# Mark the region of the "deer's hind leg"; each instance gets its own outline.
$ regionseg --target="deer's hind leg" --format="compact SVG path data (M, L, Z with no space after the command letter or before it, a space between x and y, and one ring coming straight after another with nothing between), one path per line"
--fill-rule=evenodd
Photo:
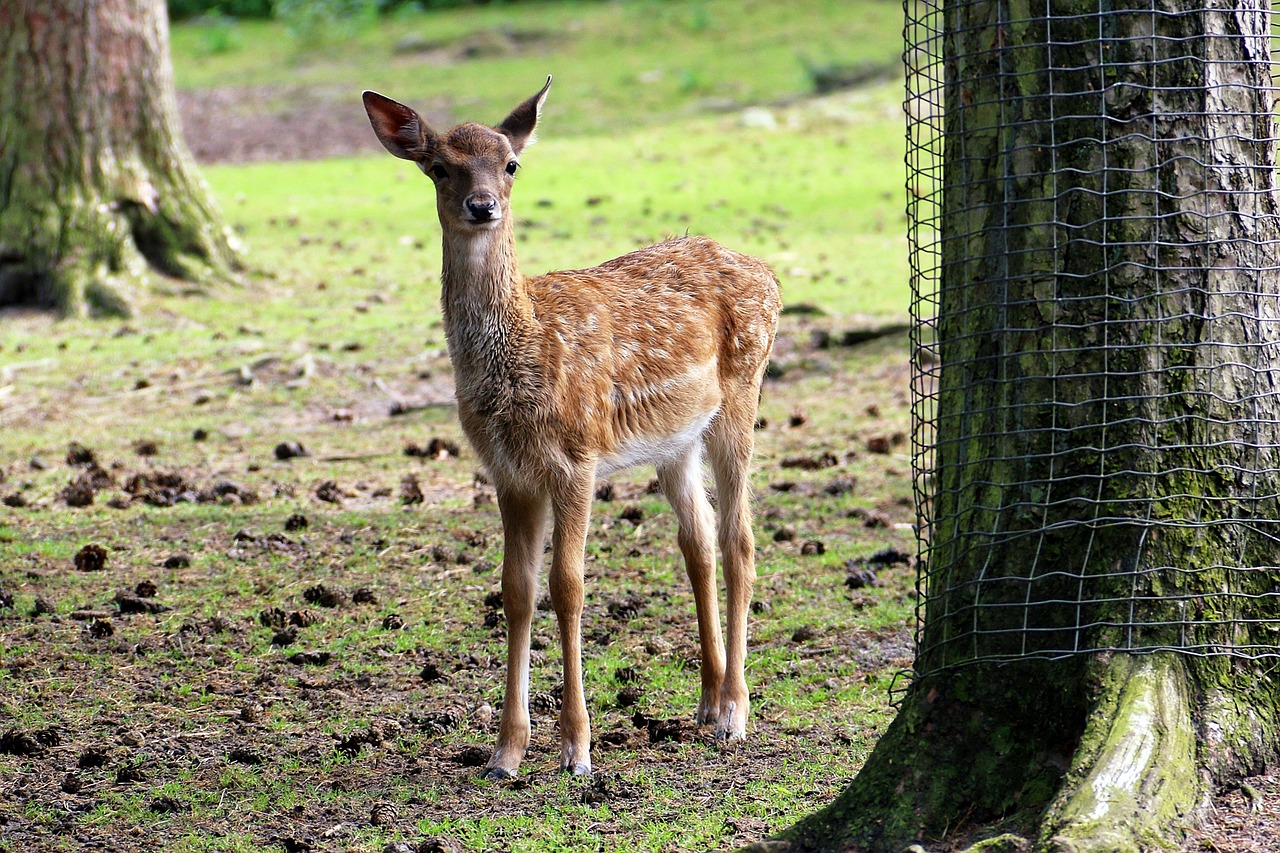
M701 442L695 442L682 457L657 466L658 480L678 520L678 540L694 595L701 650L701 696L696 718L699 725L717 722L720 710L720 694L725 672L725 654L720 624L713 541L714 518L705 491L701 464L702 452Z
M750 496L749 471L753 451L756 396L753 389L751 393L727 395L720 415L709 427L706 442L715 479L718 499L718 535L726 589L726 639L725 672L720 692L720 702L715 734L721 739L734 740L745 737L749 708L749 698L745 675L745 663L748 614L756 578L754 542Z

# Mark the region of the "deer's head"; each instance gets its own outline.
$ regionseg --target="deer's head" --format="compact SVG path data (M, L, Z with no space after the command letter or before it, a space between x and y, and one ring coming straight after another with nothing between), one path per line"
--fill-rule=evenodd
M442 135L435 133L418 113L411 108L372 91L363 92L363 102L374 131L385 148L395 156L415 162L435 184L439 219L446 232L477 232L495 228L510 218L510 194L522 150L531 143L542 106L552 82L550 77L537 94L520 104L495 128L473 123L462 124Z

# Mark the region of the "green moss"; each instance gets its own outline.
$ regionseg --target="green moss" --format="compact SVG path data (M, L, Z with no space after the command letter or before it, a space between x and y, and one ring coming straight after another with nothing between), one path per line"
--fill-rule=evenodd
M1101 694L1087 724L1062 792L1047 812L1041 831L1041 842L1068 840L1078 853L1141 853L1157 848L1178 846L1173 834L1198 804L1203 791L1198 769L1187 672L1180 657L1166 654L1147 657L1115 656L1098 664L1103 668Z

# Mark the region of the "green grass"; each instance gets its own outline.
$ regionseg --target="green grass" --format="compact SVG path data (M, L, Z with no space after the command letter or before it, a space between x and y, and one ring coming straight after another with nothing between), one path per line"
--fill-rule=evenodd
M651 470L615 477L616 501L596 503L587 563L586 687L597 740L595 783L557 775L554 714L536 713L533 745L518 785L483 784L457 758L466 747L490 748L502 693L503 626L485 625L484 596L500 585L501 534L492 488L476 480L476 458L411 460L402 448L438 437L464 444L449 402L450 374L439 316L439 235L428 181L389 155L203 168L224 212L250 249L244 282L197 298L162 280L140 315L125 322L11 314L0 327L0 495L24 495L29 508L0 507L0 589L13 594L14 608L0 608L0 731L57 729L62 741L37 757L0 755L1 849L70 849L276 851L295 838L329 849L380 851L390 841L440 837L469 850L712 850L760 839L835 797L887 722L889 682L908 661L914 578L905 566L882 570L879 586L847 590L845 562L914 543L907 448L870 453L867 441L908 431L909 346L901 335L853 348L816 348L810 336L903 317L907 310L899 92L891 83L813 101L801 62L871 62L897 53L900 9L892 3L671 2L518 4L402 18L302 52L273 24L176 25L172 34L178 83L187 90L249 85L352 97L368 86L457 119L495 120L554 71L557 82L514 194L524 272L587 266L669 234L702 233L774 264L789 304L810 303L820 314L786 316L763 399L755 475L760 611L751 616L752 739L727 750L691 728L683 742L650 744L631 714L688 720L697 701L696 638L669 507L646 490ZM502 26L563 34L533 50L446 64L392 57L391 46L407 34L463 39ZM108 507L133 473L178 472L195 490L228 481L257 500ZM58 495L79 470L63 461L71 440L89 446L116 481L88 507L73 510ZM115 592L153 581L166 612L111 617L114 635L94 639L80 611L110 609ZM533 692L549 693L561 677L554 618L537 612ZM267 608L315 609L321 618L282 648L258 616ZM374 590L377 604L321 608L304 597L313 585ZM72 556L90 542L110 552L104 572L75 572ZM635 708L618 706L620 668L639 672L644 696ZM336 739L381 727L389 734L350 757L335 751ZM459 705L466 720L444 733L423 728L419 716ZM613 619L607 604L637 592L647 603L633 619ZM402 506L398 489L412 473L427 497L423 505ZM777 126L748 127L741 108L765 103ZM272 449L283 440L302 441L311 455L281 463ZM107 750L105 767L76 767L89 745ZM371 809L391 802L399 815L386 826L371 825ZM323 666L290 664L296 651L329 651ZM117 769L139 762L146 780L118 782ZM341 504L316 497L323 481L340 485ZM423 663L438 662L448 678L421 681ZM829 453L831 465L810 470L791 463ZM231 760L237 747L259 753L261 765ZM626 504L644 511L640 526L619 518ZM60 790L68 773L85 781L80 794ZM284 533L287 518L301 512L308 527ZM393 400L424 406L389 417ZM156 456L137 455L140 439L157 442ZM802 555L804 541L823 542L825 554ZM38 597L56 612L32 615Z
M283 23L254 21L174 27L172 40L177 86L191 91L228 86L279 88L282 101L290 90L357 93L368 87L408 102L425 99L457 120L498 121L513 104L534 92L548 73L557 76L556 97L547 105L546 118L575 132L616 134L620 128L658 125L702 112L708 107L767 102L809 90L804 63L891 63L901 54L901 4L880 0L851 3L834 0L799 0L782 7L764 0L701 0L697 2L638 1L617 3L555 2L509 6L501 4L397 17L377 27L342 32L318 48L307 49L287 37ZM478 55L462 61L453 50L408 54L394 52L394 45L406 36L441 44L472 43ZM538 35L527 47L509 51L486 36L498 30Z

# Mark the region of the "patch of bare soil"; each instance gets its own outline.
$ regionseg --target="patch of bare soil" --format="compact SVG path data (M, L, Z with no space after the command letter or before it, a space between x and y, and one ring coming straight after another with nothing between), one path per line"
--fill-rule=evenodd
M209 163L318 159L382 151L369 129L357 90L337 92L303 88L255 87L227 87L198 92L179 92L178 103L187 145L198 161Z
M1220 793L1213 801L1204 823L1189 834L1181 853L1272 853L1280 848L1280 779L1273 775L1245 779L1240 786Z
M360 98L361 91L354 82L351 89L267 86L225 87L196 92L178 92L178 104L186 141L197 160L210 163L318 159L382 151L369 129ZM445 65L543 50L559 41L558 33L501 27L479 30L460 39L439 40L410 36L396 44L391 62ZM415 98L414 105L434 125L450 124L450 104L445 98Z

